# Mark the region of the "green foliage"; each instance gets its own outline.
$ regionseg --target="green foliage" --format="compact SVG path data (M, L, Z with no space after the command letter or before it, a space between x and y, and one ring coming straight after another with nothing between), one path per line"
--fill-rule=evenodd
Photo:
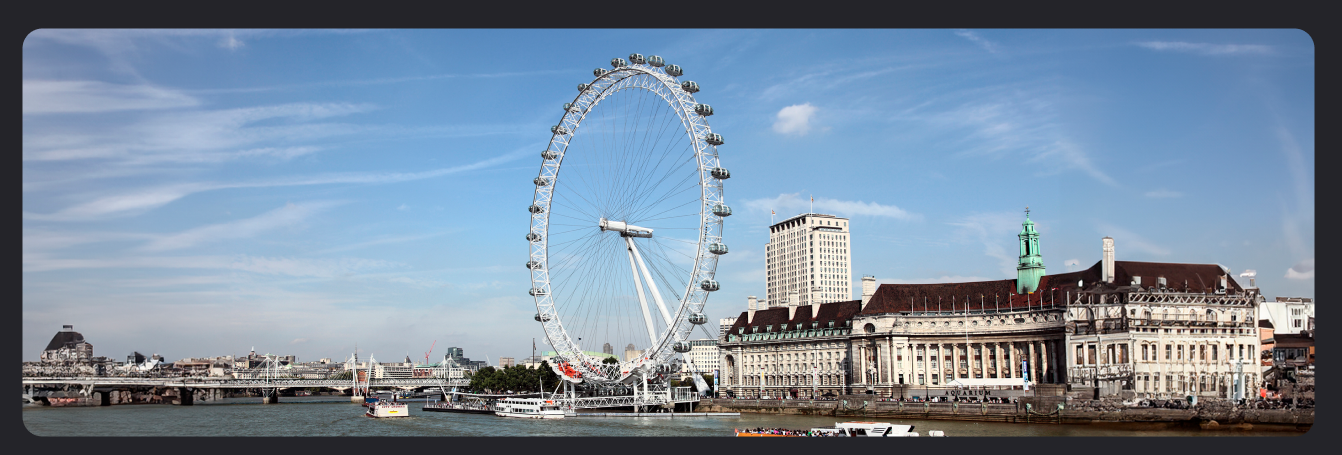
M620 362L614 357L607 357L601 362L604 364L617 364Z
M491 393L500 393L508 391L519 392L537 392L544 386L547 391L554 388L558 385L559 378L550 367L547 362L542 362L538 368L532 369L521 365L499 369L491 366L482 368L470 376L470 389L476 392Z

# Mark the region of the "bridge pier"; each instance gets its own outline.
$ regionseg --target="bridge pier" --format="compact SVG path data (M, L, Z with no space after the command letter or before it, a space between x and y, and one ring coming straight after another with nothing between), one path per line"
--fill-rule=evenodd
M190 388L184 387L179 387L175 389L177 398L171 402L174 404L184 406L190 406L194 404L194 393Z
M272 404L279 403L279 397L278 392L269 396L263 397L262 404Z
M95 392L95 396L99 399L99 406L111 406L112 402L111 395L116 392L112 391L105 392Z

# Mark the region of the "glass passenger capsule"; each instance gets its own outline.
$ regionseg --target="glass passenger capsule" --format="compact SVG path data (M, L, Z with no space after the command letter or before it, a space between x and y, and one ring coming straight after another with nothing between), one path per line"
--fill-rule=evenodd
M550 183L548 178L542 177L538 177L533 180L533 183L537 186L544 186L549 184Z
M705 104L696 104L695 108L695 112L700 115L705 117L713 115L714 112L712 106Z
M543 315L539 313L537 313L534 317L536 321L541 322L545 322L551 319L552 318L548 315Z
M539 269L541 268L541 264L537 261L532 260L534 261L528 261L525 266L529 269L534 270Z
M711 292L716 291L720 289L719 283L714 280L710 279L706 279L700 282L700 286L703 290Z
M597 77L601 77L608 73L609 71L602 68L595 68L593 71L594 76Z
M681 88L685 91L691 93L696 93L700 90L699 86L696 82L692 81L685 81L681 83Z
M728 253L728 249L726 245L721 243L712 243L708 245L708 251L716 255L722 255Z
M560 125L556 125L551 128L552 133L557 134L563 135L568 133L568 131L564 126Z
M707 319L705 315L701 313L693 313L688 317L688 321L696 325L701 325L706 323Z
M651 55L647 57L647 63L654 67L662 67L665 63L663 58L659 56L655 55Z
M563 108L566 111L575 113L580 111L578 108L573 105L573 103L564 103Z
M591 85L589 84L582 83L577 86L577 87L580 92L584 92L591 88Z
M545 291L543 289L539 288L531 288L528 292L530 295L535 296L545 295Z
M553 160L559 156L559 152L550 150L544 150L542 154L543 159L549 160Z
M677 65L672 64L666 66L666 74L676 77L683 75L683 71L681 67Z
M729 170L720 167L716 167L711 170L711 175L715 178L722 180L729 179L731 176Z
M683 353L691 351L691 346L686 342L682 341L678 341L673 344L673 350L676 352Z
M541 240L541 235L537 233L529 233L526 235L526 239L530 242L535 242Z
M643 64L647 62L642 54L635 53L631 53L629 56L629 61L635 64Z
M724 204L715 204L712 209L712 212L716 215L722 217L730 216L733 213L730 207Z
M529 211L532 213L540 213L544 211L543 207L539 205L534 204L529 207Z
M610 63L613 68L619 68L627 66L629 64L624 59L616 57L612 59Z
M710 144L716 146L722 145L724 142L722 136L716 133L710 133L705 137L705 141Z

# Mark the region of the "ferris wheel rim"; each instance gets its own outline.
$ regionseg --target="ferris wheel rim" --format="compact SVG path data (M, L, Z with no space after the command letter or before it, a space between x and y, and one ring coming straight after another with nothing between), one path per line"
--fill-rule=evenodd
M532 294L537 306L537 319L546 330L547 341L555 348L555 357L594 382L618 382L626 380L639 370L658 366L671 357L672 342L685 340L694 326L686 321L691 312L702 312L710 290L698 288L699 280L714 280L718 255L708 253L707 245L712 241L721 241L722 218L713 214L709 208L714 203L723 204L721 179L715 179L709 174L719 166L716 144L707 143L707 139L712 132L704 116L694 114L694 108L699 105L691 92L684 91L675 77L650 65L625 65L597 75L575 98L552 131L545 153L556 152L554 156L544 156L533 201L531 231L529 237L532 262L527 262L532 276ZM573 139L589 113L608 97L620 91L640 88L653 92L677 114L686 135L691 139L699 187L698 228L695 258L684 291L675 302L675 315L657 338L637 359L624 359L613 366L585 353L565 328L556 308L549 272L550 210L563 160ZM634 78L649 79L657 83L652 87L621 84ZM573 382L581 382L583 377L574 378L562 372L560 365L551 365L561 376ZM539 235L539 240L533 240L531 235ZM542 266L533 267L533 262Z

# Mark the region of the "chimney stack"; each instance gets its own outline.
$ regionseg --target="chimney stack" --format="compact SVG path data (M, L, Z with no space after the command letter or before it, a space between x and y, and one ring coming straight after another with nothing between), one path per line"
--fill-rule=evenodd
M862 276L862 289L861 308L865 310L865 307L872 297L876 289L876 284L874 276Z
M753 323L753 317L757 309L758 302L755 296L748 296L747 324Z
M1115 274L1114 240L1110 237L1106 236L1103 240L1102 278L1105 283L1113 283Z

